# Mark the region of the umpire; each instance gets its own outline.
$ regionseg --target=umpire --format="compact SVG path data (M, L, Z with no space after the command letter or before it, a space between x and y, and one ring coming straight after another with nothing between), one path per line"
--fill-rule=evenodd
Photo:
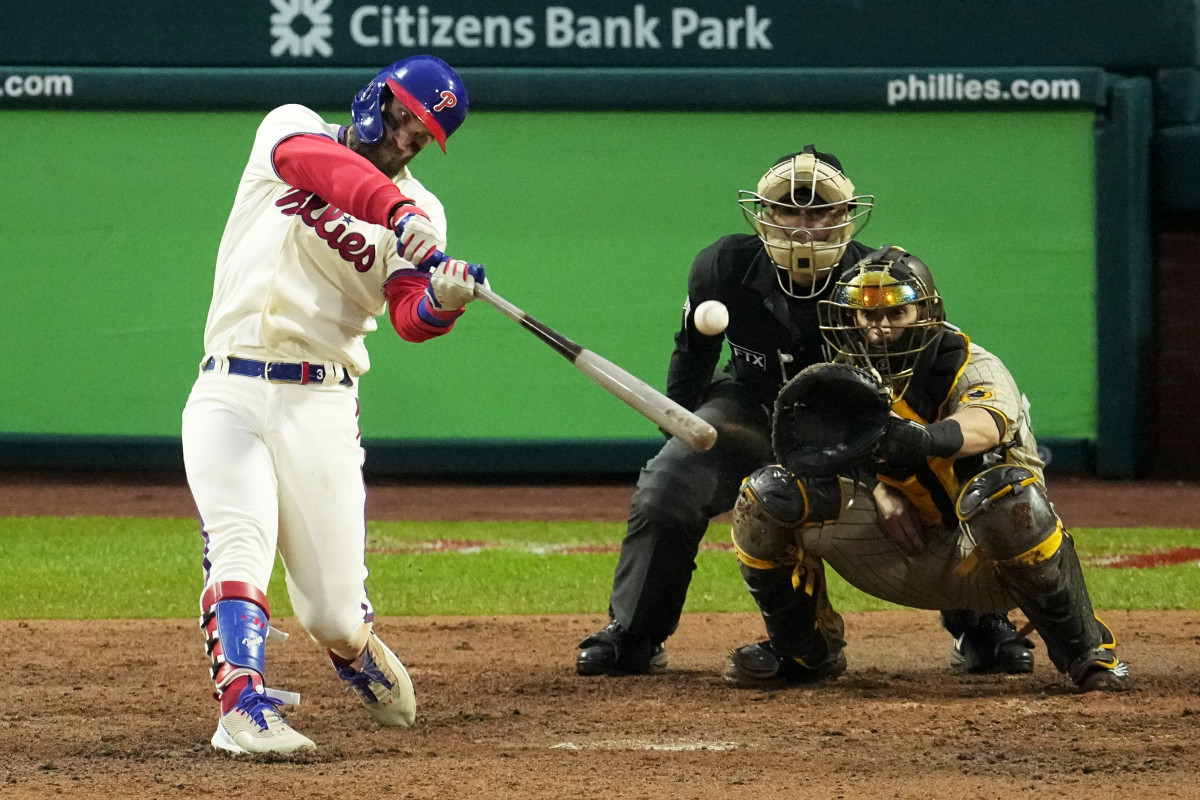
M673 438L642 469L632 501L609 606L610 625L581 642L576 664L579 675L634 674L663 671L668 663L663 643L678 625L700 543L712 518L733 508L742 478L772 461L769 410L782 386L804 367L827 359L817 321L817 303L831 290L831 278L872 251L853 239L869 221L874 196L857 194L837 158L810 145L775 162L752 191L741 191L739 203L756 233L726 235L697 254L688 278L688 295L669 368L667 395L717 428L718 440L712 451L700 452ZM728 309L730 322L724 334L702 335L694 325L693 310L708 299L722 302ZM716 372L723 339L728 340L732 357L722 370Z

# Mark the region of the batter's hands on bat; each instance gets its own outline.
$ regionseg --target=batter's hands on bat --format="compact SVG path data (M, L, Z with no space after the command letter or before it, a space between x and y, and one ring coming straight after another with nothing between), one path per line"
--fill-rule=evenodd
M431 273L430 286L426 293L435 308L442 311L452 311L460 309L467 303L475 299L475 287L477 283L488 287L483 266L455 259L445 259Z
M919 514L912 502L901 492L888 484L880 482L874 489L873 496L877 513L877 524L891 542L906 553L915 555L925 549L922 535L923 524Z
M423 266L422 262L439 257L444 258L442 251L446 245L424 211L411 204L398 206L392 217L392 227L397 239L397 253L405 260L416 266Z

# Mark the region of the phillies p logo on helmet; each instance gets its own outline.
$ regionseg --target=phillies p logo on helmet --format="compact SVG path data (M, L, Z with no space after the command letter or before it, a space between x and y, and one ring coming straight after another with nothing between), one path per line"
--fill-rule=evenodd
M353 124L359 139L366 144L376 144L382 139L385 129L381 107L386 98L384 92L388 91L426 126L444 152L446 148L446 139L457 130L467 115L469 103L467 92L458 74L445 62L433 56L419 55L397 61L383 70L357 94L352 104Z

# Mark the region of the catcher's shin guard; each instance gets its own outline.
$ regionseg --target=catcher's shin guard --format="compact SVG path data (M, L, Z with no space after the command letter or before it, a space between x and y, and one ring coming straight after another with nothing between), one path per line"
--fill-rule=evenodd
M839 655L845 645L843 619L833 608L828 597L823 561L805 556L793 567L757 568L740 559L739 565L746 587L760 609L768 638L776 654L797 660L801 666L815 667L824 663L833 655Z
M1100 646L1102 642L1100 623L1095 619L1079 561L1070 538L1059 529L1043 543L1041 551L1037 555L1012 558L996 563L997 576L1045 641L1050 659L1060 671L1065 672L1076 658Z
M808 479L802 482L781 466L773 465L758 470L743 481L733 511L733 539L740 559L751 565L758 564L794 563L798 555L798 531L805 526L831 521L840 513L842 502L841 484L837 478Z
M982 472L964 490L958 501L957 514L979 547L996 562L997 577L1045 640L1049 657L1060 672L1069 673L1077 660L1093 657L1104 643L1102 624L1095 618L1079 560L1072 543L1031 470L1006 464Z

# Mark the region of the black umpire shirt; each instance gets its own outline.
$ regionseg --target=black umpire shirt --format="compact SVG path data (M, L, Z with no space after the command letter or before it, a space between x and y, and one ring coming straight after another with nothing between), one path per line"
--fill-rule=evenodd
M769 260L760 239L754 234L734 234L723 237L697 254L688 277L688 306L679 331L674 335L675 347L668 370L667 395L688 410L695 410L716 369L724 339L729 342L732 357L723 370L749 389L755 401L769 409L783 384L806 366L827 360L817 318L817 302L830 294L838 275L869 253L872 249L852 240L834 270L834 277L819 296L809 299L792 298L781 289L776 274L777 267ZM706 336L696 330L692 317L694 309L706 300L718 300L728 308L730 321L724 335Z

